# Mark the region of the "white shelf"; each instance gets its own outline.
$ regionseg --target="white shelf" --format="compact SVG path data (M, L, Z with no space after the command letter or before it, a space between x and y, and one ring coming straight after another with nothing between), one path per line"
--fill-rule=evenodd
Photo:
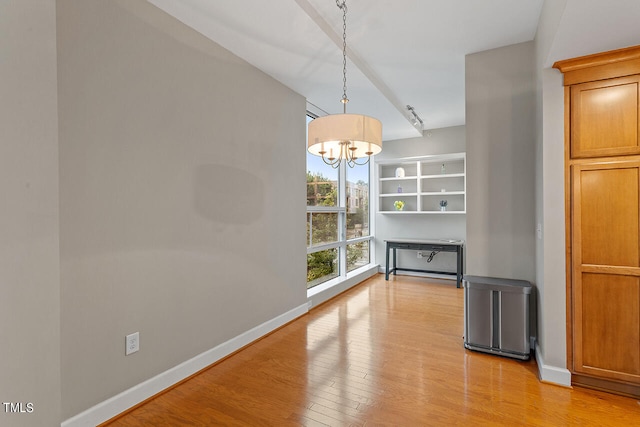
M414 214L447 215L451 214L456 215L466 214L466 156L464 152L451 154L380 160L377 164L377 172L378 212L385 214L397 214L401 215ZM395 210L393 202L400 199L406 203L403 211ZM447 211L439 211L439 200L448 200ZM400 177L396 176L396 168L403 168L406 176ZM398 192L399 187L403 188L402 192Z
M464 215L467 213L464 211L444 211L446 212L438 211L383 211L379 211L380 214L387 215L394 215L398 214L405 215L409 214L416 215Z
M443 192L442 191L438 192L422 192L421 195L429 196L442 195L465 195L465 192L463 191L447 191Z
M464 173L460 173L448 174L444 173L446 174L425 175L421 176L422 179L440 179L445 178L460 177L464 177L465 175Z
M407 176L403 177L393 177L381 178L380 181L409 181L416 180L417 178L417 176Z
M406 193L402 192L404 193L387 193L381 194L378 196L383 197L395 197L412 196L416 196L419 194L417 193Z

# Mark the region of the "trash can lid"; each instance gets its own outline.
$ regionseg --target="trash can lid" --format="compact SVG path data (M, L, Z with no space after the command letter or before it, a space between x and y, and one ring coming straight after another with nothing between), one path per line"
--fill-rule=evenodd
M518 293L531 294L532 286L530 282L523 280L478 276L465 275L463 278L463 287L468 288L472 288L501 291L506 292L516 292Z

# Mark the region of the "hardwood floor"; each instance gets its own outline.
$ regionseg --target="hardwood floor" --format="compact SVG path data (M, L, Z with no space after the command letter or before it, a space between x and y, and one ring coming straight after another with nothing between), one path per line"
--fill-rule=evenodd
M463 292L449 281L437 283L423 278L396 276L386 282L383 275L377 275L237 353L105 425L116 426L362 426L368 425L405 426L473 425L542 426L623 426L640 425L640 404L634 399L581 388L572 389L539 382L535 361L524 362L466 350L463 346Z

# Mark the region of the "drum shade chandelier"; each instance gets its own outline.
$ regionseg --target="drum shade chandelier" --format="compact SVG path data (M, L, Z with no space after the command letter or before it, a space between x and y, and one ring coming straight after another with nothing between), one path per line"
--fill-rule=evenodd
M377 154L382 151L382 125L379 120L365 115L355 114L347 114L346 105L349 101L346 94L347 87L346 72L346 15L347 9L346 0L336 0L336 4L343 12L343 95L341 101L343 105L343 113L319 117L310 122L308 126L308 151L312 154L322 157L325 163L337 169L344 160L349 167L367 164L371 156Z

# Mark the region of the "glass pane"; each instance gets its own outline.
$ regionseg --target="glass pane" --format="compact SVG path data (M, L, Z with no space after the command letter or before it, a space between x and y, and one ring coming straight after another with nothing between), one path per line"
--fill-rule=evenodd
M338 196L338 170L333 168L329 165L325 164L321 157L313 155L307 152L307 206L337 206L339 201ZM307 116L307 123L311 122L311 118Z
M347 271L349 272L353 270L368 264L370 262L369 251L369 247L370 241L364 241L359 243L351 244L347 245Z
M369 164L359 166L352 168L347 168L346 192L347 214L347 239L351 239L369 235Z
M308 213L307 218L307 230L310 230L311 234L310 239L311 245L330 243L336 242L338 239L338 213Z
M338 249L334 248L309 254L307 256L307 289L311 288L338 276L339 275L338 260Z

